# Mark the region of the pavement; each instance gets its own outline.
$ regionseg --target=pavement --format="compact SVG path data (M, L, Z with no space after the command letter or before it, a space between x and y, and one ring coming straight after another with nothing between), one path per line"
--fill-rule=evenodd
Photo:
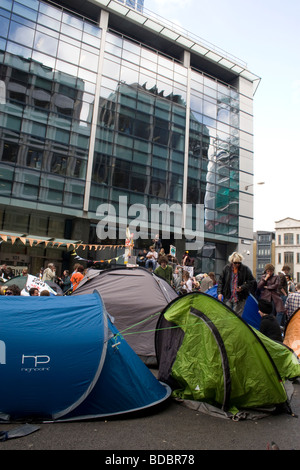
M113 464L125 463L119 459L124 455L130 456L139 455L137 451L144 451L142 455L147 456L140 462L154 464L175 463L166 461L166 455L177 455L179 460L175 464L199 464L199 451L231 450L250 451L268 450L274 440L279 450L300 450L300 379L293 384L294 392L291 402L291 407L294 415L283 413L254 420L245 420L237 421L211 416L190 409L171 399L166 402L158 408L152 408L146 413L129 417L62 423L37 423L39 430L27 436L15 439L10 439L0 443L0 450L50 450L83 450L87 451L92 450L101 451L98 463ZM7 424L1 423L0 431L8 431L18 427L21 423ZM136 462L125 461L129 466L141 468ZM187 459L186 454L190 460L182 462ZM150 457L155 460L149 462Z

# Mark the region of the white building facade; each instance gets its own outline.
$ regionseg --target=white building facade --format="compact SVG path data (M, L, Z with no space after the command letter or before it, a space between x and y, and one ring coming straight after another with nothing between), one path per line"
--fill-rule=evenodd
M276 242L275 249L275 266L276 272L281 271L283 265L288 265L291 269L291 275L296 282L300 282L300 220L290 218L286 218L275 223Z

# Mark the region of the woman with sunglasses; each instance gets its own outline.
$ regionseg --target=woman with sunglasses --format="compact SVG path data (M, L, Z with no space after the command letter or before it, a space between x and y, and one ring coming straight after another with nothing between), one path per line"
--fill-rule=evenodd
M224 268L219 278L217 290L218 296L218 300L222 301L236 313L241 316L243 312L246 300L250 293L255 294L257 283L249 267L243 264L243 256L235 251L228 258L229 263Z
M20 291L21 292L18 286L14 284L7 287L7 289L5 291L4 295L9 295L7 296L11 295L16 296L20 295Z

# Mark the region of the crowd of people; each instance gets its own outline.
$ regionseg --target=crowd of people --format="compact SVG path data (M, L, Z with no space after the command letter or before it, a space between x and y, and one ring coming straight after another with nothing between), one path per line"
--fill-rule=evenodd
M138 265L147 269L163 278L180 294L188 293L194 291L199 291L204 292L216 284L215 274L213 272L201 274L196 276L193 275L194 259L190 257L189 251L185 251L179 264L178 259L170 254L166 254L164 248L157 249L155 245L150 245L148 252L146 249L142 250L138 253L137 260Z
M300 283L294 284L290 274L290 267L286 265L282 266L282 271L275 275L275 266L271 264L266 265L261 279L257 282L248 266L243 263L243 257L238 251L231 254L218 279L213 272L205 273L194 276L189 268L193 266L193 260L186 250L180 262L170 255L166 255L163 248L156 250L154 244L147 250L141 251L137 258L137 262L140 266L144 266L151 271L163 278L174 287L178 294L182 294L195 291L206 292L215 286L218 300L224 303L241 317L248 297L251 293L258 301L258 311L261 317L261 332L273 339L282 341L282 332L287 321L296 310L300 308Z
M76 263L73 268L73 272L70 274L69 270L64 270L61 277L57 276L56 267L54 263L48 263L46 268L41 267L39 273L33 275L35 280L39 279L42 283L38 286L29 287L24 281L24 287L20 288L17 284L10 284L8 285L4 282L14 278L14 276L11 269L4 264L0 269L0 277L3 282L0 286L0 295L12 295L16 296L20 295L33 296L47 296L51 295L51 290L47 288L44 284L49 281L58 285L61 289L63 294L71 293L77 288L85 273L85 269L83 265L79 263ZM28 268L24 268L21 273L21 277L28 278L29 273ZM32 284L37 284L34 280Z
M214 272L205 273L194 276L194 260L190 256L189 252L185 251L180 262L170 254L166 254L164 248L156 241L148 249L140 251L137 257L137 265L144 267L164 279L174 288L179 295L195 291L206 292L215 286L217 299L224 303L240 316L243 312L247 298L251 293L258 301L258 309L261 316L261 331L273 339L282 340L282 330L287 321L296 310L300 308L300 283L295 284L290 276L290 267L286 265L282 267L282 271L276 274L274 264L266 264L262 278L257 282L248 266L243 263L243 256L237 252L232 253L217 280ZM35 276L44 282L50 281L58 284L64 294L73 292L78 286L85 274L85 267L79 263L75 264L72 273L65 269L61 277L57 275L55 264L50 262L45 269L41 268ZM50 295L48 289L42 290L36 287L28 288L24 294L18 286L13 284L8 286L3 283L0 287L0 295ZM4 265L0 269L0 278L7 281L13 277L11 269ZM28 269L24 269L21 275L28 276Z

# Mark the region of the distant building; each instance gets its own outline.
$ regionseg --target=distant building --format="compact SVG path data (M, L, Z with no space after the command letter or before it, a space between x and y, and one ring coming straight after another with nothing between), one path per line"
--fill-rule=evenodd
M253 269L253 273L257 280L261 280L260 279L264 271L265 265L269 263L275 264L275 232L261 231L257 231L254 235L254 247L253 251L254 255Z
M275 266L276 272L281 271L283 265L288 265L291 269L290 274L296 282L300 282L300 220L290 218L286 218L275 223L276 242L275 251Z

